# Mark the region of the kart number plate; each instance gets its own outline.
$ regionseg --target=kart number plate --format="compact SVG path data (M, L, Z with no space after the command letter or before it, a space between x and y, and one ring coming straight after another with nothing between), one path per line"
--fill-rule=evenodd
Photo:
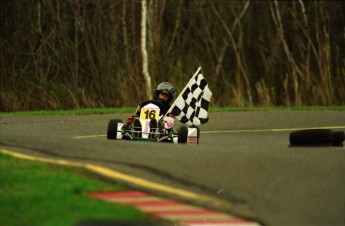
M152 109L146 108L142 108L141 111L140 116L140 120L149 120L156 119L158 122L159 114L159 109Z

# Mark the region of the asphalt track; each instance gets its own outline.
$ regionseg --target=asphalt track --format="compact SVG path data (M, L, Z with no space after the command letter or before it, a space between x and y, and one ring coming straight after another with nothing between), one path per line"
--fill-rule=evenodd
M105 136L108 120L114 118L125 119L129 114L73 116L1 116L0 125L0 135L1 149L13 151L45 159L66 160L59 163L73 163L113 179L121 181L130 186L161 195L255 219L265 225L314 225L345 226L345 146L336 146L290 147L288 138L291 131L309 128L329 128L335 130L345 130L345 111L250 111L248 112L232 112L210 113L210 122L201 126L201 139L199 145L187 145L164 143L138 142L118 140L108 141Z

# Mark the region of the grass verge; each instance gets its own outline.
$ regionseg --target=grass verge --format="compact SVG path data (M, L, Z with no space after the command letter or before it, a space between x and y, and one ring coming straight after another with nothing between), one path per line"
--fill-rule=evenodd
M136 107L129 107L125 108L97 108L93 109L89 108L82 109L62 110L51 111L47 110L37 111L29 111L7 112L0 112L0 116L8 116L6 115L12 116L19 115L17 116L34 115L80 115L99 114L103 114L126 113L131 113L135 112ZM258 111L279 110L345 110L345 106L302 106L280 107L219 107L215 106L209 108L209 112L220 112L243 111Z
M153 219L133 207L120 205L115 203L109 203L99 200L88 198L87 194L90 192L127 190L121 185L117 185L106 183L90 176L83 174L76 169L69 169L42 163L33 162L17 159L0 152L0 225L13 226L25 225L48 226L72 226L86 220L105 220L127 222L144 222L153 221Z
M93 108L95 109L89 108L81 109L61 110L46 110L28 111L8 112L0 112L0 115L51 115L78 115L99 114L105 114L120 113L124 113L135 112L136 108L132 107L127 107L129 108Z

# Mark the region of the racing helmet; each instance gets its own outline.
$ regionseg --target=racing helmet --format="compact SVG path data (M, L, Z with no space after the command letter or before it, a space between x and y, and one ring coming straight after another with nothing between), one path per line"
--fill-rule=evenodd
M159 98L159 94L162 92L168 95L168 98L167 103L169 104L174 97L175 97L176 93L176 88L171 83L167 82L162 82L156 87L155 92L155 99L159 101L163 101L160 99Z

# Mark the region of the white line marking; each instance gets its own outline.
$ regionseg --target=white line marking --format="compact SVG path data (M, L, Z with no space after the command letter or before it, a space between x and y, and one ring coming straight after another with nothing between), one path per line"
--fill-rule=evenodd
M300 130L315 129L345 129L345 126L328 126L324 127L318 127L300 128L290 128L272 129L257 129L239 130L228 130L210 131L202 131L200 132L206 134L215 133L236 133L255 132L279 132Z
M297 130L316 129L345 129L345 126L326 126L324 127L319 127L299 128L291 128L271 129L257 129L237 130L228 130L208 131L201 131L201 134L206 134L225 133L237 133L256 132L276 132L293 131ZM70 138L72 139L85 139L102 137L106 137L106 135L80 135L78 136L74 136Z
M81 135L79 136L75 136L71 138L74 139L82 139L93 138L102 137L106 137L106 135Z

